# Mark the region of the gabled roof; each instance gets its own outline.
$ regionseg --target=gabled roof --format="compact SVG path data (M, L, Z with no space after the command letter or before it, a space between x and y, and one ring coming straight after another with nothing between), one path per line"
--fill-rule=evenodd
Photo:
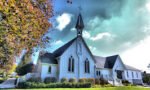
M142 71L138 69L128 65L125 65L126 69L129 70L138 71Z
M105 66L106 58L98 56L94 56L95 60L96 67L99 68L105 68Z
M116 55L112 56L106 57L106 61L105 66L108 68L113 68L114 65L117 59L117 57L120 55Z
M64 45L53 52L54 56L57 57L63 54L64 51L71 45L72 45L72 44L77 38L77 37L73 39Z
M80 38L82 39L84 46L85 44L85 47L94 61L95 63L95 60L93 59L95 59L92 53L86 43L82 37Z
M39 55L41 56L39 57L42 63L57 64L58 63L56 59L55 60L55 56L51 53L44 53L43 55Z
M98 56L94 56L96 64L96 67L99 68L105 68L112 69L117 59L117 57L120 55L113 55L115 56L110 56L105 58L103 57Z

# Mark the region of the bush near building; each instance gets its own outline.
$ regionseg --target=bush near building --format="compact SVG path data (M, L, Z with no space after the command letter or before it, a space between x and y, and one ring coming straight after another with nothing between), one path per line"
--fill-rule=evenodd
M48 84L49 83L56 83L57 81L58 80L54 77L47 77L46 79L45 77L44 83Z
M69 81L71 83L75 83L77 80L74 78L70 78Z
M40 77L33 77L35 78L31 78L26 81L29 82L33 82L38 83L42 82L42 81Z
M62 78L61 81L61 83L65 83L69 81L68 80L67 78Z
M23 83L19 83L17 88L23 88L21 89L30 88L90 88L92 85L89 83L50 83L48 84L42 83L28 82L21 82Z

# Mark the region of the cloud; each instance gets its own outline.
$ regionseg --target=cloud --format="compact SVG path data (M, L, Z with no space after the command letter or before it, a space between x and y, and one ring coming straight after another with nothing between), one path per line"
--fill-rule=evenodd
M149 12L150 12L150 2L146 4L146 7Z
M111 37L111 34L107 32L103 33L100 33L95 36L96 37L91 37L90 39L94 41L96 41L102 39L106 37Z
M87 39L91 38L91 36L89 32L85 31L83 31L83 37Z
M57 41L56 41L52 44L57 45L62 45L63 43L63 41L59 40Z
M96 37L92 36L91 35L89 32L85 31L83 31L83 37L90 40L95 41L96 41L106 38L110 38L112 35L110 33L106 32L100 33L95 36Z
M138 44L134 47L130 49L129 49L121 54L121 57L125 63L136 67L137 68L144 70L147 70L148 72L148 68L147 67L149 63L150 65L150 57L149 56L150 50L149 45L150 47L150 37L147 37L147 38L143 40Z
M103 52L104 56L110 55L123 52L133 47L141 41L150 35L150 16L149 18L150 13L147 8L148 8L147 3L146 4L145 0L126 0L126 3L124 3L121 9L122 10L118 10L118 15L114 15L115 11L111 10L109 10L111 11L106 13L112 17L108 18L105 18L98 14L89 18L86 22L85 28L88 33L84 33L87 38L91 37L89 38L91 39L87 39L87 43L90 43L88 44L97 48L97 50L102 50L100 51L95 53L94 51L93 53L101 55L99 53ZM117 3L116 1L115 3ZM96 41L98 42L95 42Z
M89 47L91 51L95 51L96 49L96 47L90 46Z
M56 20L58 24L56 27L56 29L60 30L61 31L71 22L72 14L67 13L63 13L63 14L57 17Z
M76 28L71 28L71 31L74 31L72 32L76 31Z

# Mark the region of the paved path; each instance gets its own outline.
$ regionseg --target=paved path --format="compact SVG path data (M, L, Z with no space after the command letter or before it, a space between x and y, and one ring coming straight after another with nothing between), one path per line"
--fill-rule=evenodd
M0 83L0 88L15 88L14 82L15 84L15 78L10 78L8 79L1 84Z

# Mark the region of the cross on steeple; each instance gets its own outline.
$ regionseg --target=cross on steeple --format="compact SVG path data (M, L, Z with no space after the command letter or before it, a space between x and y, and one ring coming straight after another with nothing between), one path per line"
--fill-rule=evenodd
M75 27L77 30L77 36L82 36L82 31L84 27L84 24L82 19L82 15L80 13L78 16L77 22Z

